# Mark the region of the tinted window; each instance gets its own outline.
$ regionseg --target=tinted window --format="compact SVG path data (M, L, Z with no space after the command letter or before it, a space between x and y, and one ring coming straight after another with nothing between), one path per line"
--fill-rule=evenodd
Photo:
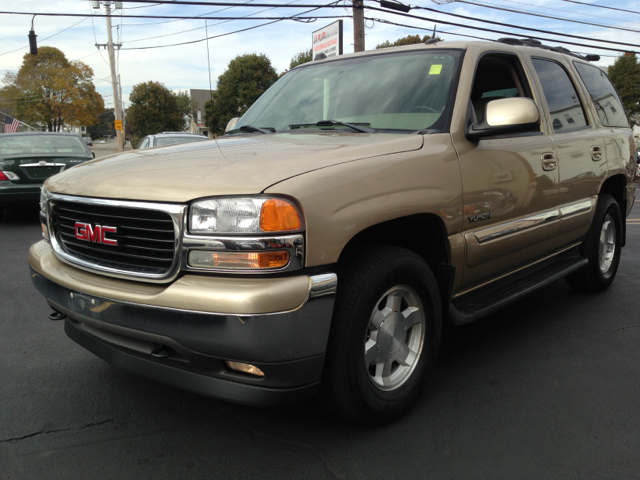
M567 73L562 66L552 61L540 59L532 59L533 64L539 79L541 83L550 113L552 122L555 130L561 132L583 127L587 126L586 116L578 95Z
M611 126L628 127L629 125L619 97L609 79L602 70L596 67L578 62L574 62L575 66L587 89L592 99L601 122L605 126Z

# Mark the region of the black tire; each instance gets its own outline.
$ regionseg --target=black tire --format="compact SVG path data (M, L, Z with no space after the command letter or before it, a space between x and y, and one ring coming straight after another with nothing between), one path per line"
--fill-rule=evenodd
M615 278L620 259L622 234L623 230L620 208L614 198L607 194L601 194L597 203L593 221L581 248L582 255L589 260L588 265L566 277L566 282L573 288L580 291L597 292L602 291L609 287ZM615 238L610 237L615 234Z
M380 424L393 420L407 411L420 394L435 366L442 335L442 309L437 283L431 270L421 257L404 248L379 246L366 246L350 257L339 269L338 291L322 380L321 399L335 413L360 423ZM367 345L369 353L378 356L367 366L365 360ZM387 306L393 303L394 309L381 309L383 303ZM388 314L381 323L377 320ZM378 322L380 327L372 328Z

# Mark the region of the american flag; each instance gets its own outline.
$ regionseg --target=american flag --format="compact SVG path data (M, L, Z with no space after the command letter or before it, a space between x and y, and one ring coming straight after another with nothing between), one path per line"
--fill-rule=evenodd
M19 126L21 122L7 115L5 115L4 132L5 133L16 133Z

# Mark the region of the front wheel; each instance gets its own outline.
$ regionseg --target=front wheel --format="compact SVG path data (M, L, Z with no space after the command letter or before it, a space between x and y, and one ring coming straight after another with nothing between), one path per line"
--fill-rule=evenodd
M588 259L589 263L583 268L566 277L567 283L573 288L584 291L596 292L604 290L610 286L616 275L620 259L621 251L622 227L622 217L618 203L610 195L602 194L599 198L597 203L593 221L582 247L582 255Z
M394 419L406 411L417 398L434 367L440 343L442 327L442 313L437 283L428 265L416 254L403 248L370 246L363 248L341 267L339 278L339 287L323 376L322 396L328 406L341 415L361 423L379 424Z

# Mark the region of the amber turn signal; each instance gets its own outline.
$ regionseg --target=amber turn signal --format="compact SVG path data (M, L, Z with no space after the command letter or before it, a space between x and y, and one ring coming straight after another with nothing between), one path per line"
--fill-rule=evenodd
M269 232L278 232L298 230L301 226L301 221L299 213L295 206L283 199L269 199L263 203L260 218L260 227L262 231Z
M195 250L190 252L189 257L189 265L198 268L214 268L237 269L268 269L284 267L289 263L289 252L285 251L263 252L221 252L201 251Z

